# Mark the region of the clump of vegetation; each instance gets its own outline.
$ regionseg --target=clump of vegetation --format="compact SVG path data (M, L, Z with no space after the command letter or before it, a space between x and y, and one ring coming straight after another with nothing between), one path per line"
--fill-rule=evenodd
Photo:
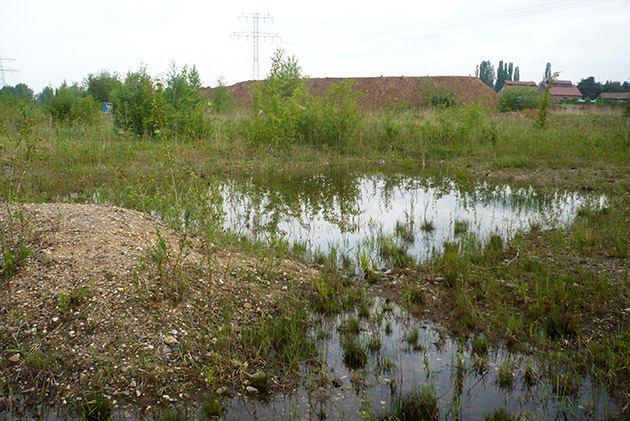
M82 398L80 405L81 419L88 421L104 421L110 419L111 407L110 401L100 393L93 393Z
M64 82L55 92L48 105L48 111L52 118L53 122L61 124L81 123L82 124L93 124L97 121L98 113L98 108L91 95L87 94L86 91L77 85L69 86Z
M364 346L356 336L357 335L349 335L351 336L346 336L342 343L344 362L347 367L353 369L363 368L367 364L368 358L368 354Z
M352 81L346 81L340 84L330 84L323 96L313 97L306 91L305 80L295 57L285 57L283 50L279 49L274 53L270 72L266 80L252 86L253 109L258 116L252 121L249 131L251 138L258 144L279 147L298 143L330 147L340 147L356 133L361 116L356 101L356 95L351 92Z
M453 107L458 105L460 101L455 98L455 91L441 84L436 84L430 78L426 78L420 88L420 95L422 102L430 107L442 109Z
M31 228L26 214L23 209L19 208L16 209L7 204L4 209L0 210L4 214L0 220L0 279L10 280L16 273L19 267L25 262L27 257L32 254L32 250L28 244Z
M512 413L504 407L500 407L491 413L484 416L484 421L511 421L516 419Z
M377 420L437 420L439 415L438 401L435 389L431 387L424 387L420 390L414 390L405 394L396 396L392 402L388 412L379 416Z
M499 102L499 110L502 112L519 111L527 109L533 109L538 108L540 98L540 94L538 90L534 88L518 87L514 87L507 89L499 95L498 104Z

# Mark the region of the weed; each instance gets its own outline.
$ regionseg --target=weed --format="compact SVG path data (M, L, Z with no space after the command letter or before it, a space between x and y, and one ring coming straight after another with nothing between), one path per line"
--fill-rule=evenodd
M484 421L511 421L516 418L511 414L509 410L504 407L500 407L491 413L484 416Z
M405 340L410 347L415 351L421 350L422 349L422 345L418 343L419 339L419 328L415 327L406 335Z
M355 336L351 336L345 338L342 343L344 363L348 368L353 369L363 368L367 363L368 359L368 355L365 349L360 341Z
M486 357L488 352L489 346L489 342L487 338L483 337L475 336L471 341L471 347L474 354L480 357Z
M339 325L338 330L342 333L348 335L358 335L361 330L360 323L357 319L353 317L349 317L346 321Z
M511 390L514 385L515 375L514 371L515 369L513 361L509 359L505 359L499 368L497 376L497 384L501 387L505 389Z
M70 310L78 306L88 297L90 293L90 289L86 287L80 287L72 290L68 293L60 293L57 298L59 306L58 310L60 313L65 314Z
M371 353L375 353L379 352L382 347L382 344L381 339L379 335L371 335L368 340L366 344L367 348Z
M25 261L28 256L32 253L32 249L27 245L28 240L31 236L30 220L22 207L16 208L6 203L5 209L0 212L4 212L4 215L0 214L0 248L0 277L9 280L15 275L18 269Z
M91 421L102 421L110 419L111 408L110 407L110 401L100 393L92 393L82 399L80 404L81 418L82 420Z
M425 219L421 225L421 230L427 233L433 232L435 229L435 225L433 221Z
M553 339L560 338L567 338L575 336L579 333L579 321L570 314L563 312L554 312L547 317L543 324L543 328L548 337Z
M184 406L172 406L162 406L157 408L153 410L153 419L156 421L188 421L190 418L188 408Z
M404 223L397 221L395 225L394 231L397 236L405 243L410 244L415 241L415 235L413 229L413 223Z
M467 221L455 220L454 223L454 235L456 236L460 236L464 234L468 231L469 227L469 223Z
M207 419L218 418L225 409L225 405L220 397L215 395L211 395L206 398L203 403L202 412L203 416Z
M417 306L421 305L425 303L425 293L419 285L414 284L408 281L403 287L402 294L402 301L408 305L413 306Z
M380 415L377 419L381 420L437 420L439 415L438 401L435 389L431 387L424 387L420 390L414 390L403 395L396 396L392 402L388 413Z

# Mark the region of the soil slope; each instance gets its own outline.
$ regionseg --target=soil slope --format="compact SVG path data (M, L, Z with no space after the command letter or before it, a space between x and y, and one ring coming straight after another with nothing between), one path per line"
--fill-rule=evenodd
M232 329L236 332L283 303L316 274L315 270L299 263L273 259L263 262L258 259L203 243L196 239L182 236L151 216L140 212L109 206L52 203L10 207L5 204L0 211L0 233L11 235L17 226L26 233L31 254L10 280L0 278L0 385L11 386L11 394L33 404L48 402L52 405L69 404L89 392L98 391L118 402L138 399L170 401L182 398L182 391L193 393L207 388L202 371L206 364L212 365L213 346L225 311L230 308ZM221 366L223 379L236 379L229 361ZM8 214L16 215L16 211L23 212L27 226L22 228ZM0 412L8 406L0 391ZM268 269L264 280L258 275L263 264Z
M356 82L352 90L362 94L358 101L361 107L366 111L373 111L382 109L392 106L409 106L416 108L425 105L425 92L433 86L445 87L448 92L454 92L454 97L460 100L460 104L465 105L479 101L495 109L498 99L498 95L478 78L457 76L417 77L399 76L401 77L373 77L351 78ZM242 106L250 104L252 100L250 87L257 81L246 81L227 87L228 92L234 99L236 105ZM343 82L346 78L312 78L307 80L307 85L313 95L321 95L329 84ZM213 94L213 88L206 88L202 91L211 98Z

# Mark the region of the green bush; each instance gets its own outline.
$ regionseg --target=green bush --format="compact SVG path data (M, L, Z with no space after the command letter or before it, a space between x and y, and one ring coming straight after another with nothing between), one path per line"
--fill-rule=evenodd
M505 89L499 96L498 103L499 101L499 110L502 112L518 111L526 109L534 109L538 107L540 99L540 93L536 90L523 87L512 87L514 88Z
M162 85L148 74L146 68L142 67L136 72L128 73L124 81L113 93L114 121L116 127L130 132L138 136L152 136L164 133L165 125L165 108Z
M431 79L427 78L420 87L420 96L423 104L433 108L446 109L458 105L460 101L456 99L454 90L448 88L440 84L435 84Z
M54 123L63 124L81 123L86 124L92 124L96 122L98 113L98 108L90 95L89 95L76 84L69 86L65 82L55 91L55 95L51 98L47 109L51 116Z
M205 104L203 99L200 94L201 88L201 80L195 66L189 69L186 65L179 71L173 62L167 75L166 86L164 90L165 107L167 124L171 132L188 139L199 139L209 134L211 129L206 118Z
M231 110L234 106L234 100L232 96L228 92L225 82L224 78L220 77L217 82L217 86L214 91L214 94L212 100L212 107L215 112L227 112Z
M316 98L307 92L306 79L301 76L301 69L294 57L284 58L282 50L277 50L272 59L272 66L267 80L252 86L253 107L257 117L250 123L249 134L254 142L276 146L303 143L333 147L342 145L344 141L357 132L360 119L356 96L351 90L354 81L346 81L328 86L323 96Z

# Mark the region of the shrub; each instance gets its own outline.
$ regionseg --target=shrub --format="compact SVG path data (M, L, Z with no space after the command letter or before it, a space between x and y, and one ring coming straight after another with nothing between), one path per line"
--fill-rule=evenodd
M307 96L305 103L305 107L299 115L303 117L298 121L297 133L302 141L315 145L322 145L335 147L340 146L348 139L356 134L361 118L356 100L358 95L352 92L352 86L356 84L354 80L346 80L338 84L331 84L327 87L323 96L319 97Z
M69 124L77 122L87 124L92 124L96 121L98 113L98 109L91 96L87 95L85 91L75 84L70 87L65 82L55 91L55 95L50 100L48 107L48 111L52 118L53 122L61 124Z
M164 97L166 105L166 120L169 128L172 132L189 139L199 139L210 133L210 127L207 123L205 116L204 102L200 94L201 88L201 80L195 66L189 69L186 65L179 71L174 63L172 63L166 78L166 86L164 90Z
M514 88L507 89L500 95L498 100L499 104L499 109L501 112L518 111L526 109L533 109L537 108L539 102L540 94L537 90L521 87L512 87Z
M252 86L253 107L258 116L249 128L253 140L279 146L300 142L326 146L340 146L347 139L356 133L360 119L355 93L350 92L354 81L346 81L328 86L323 96L314 97L308 94L305 83L306 79L301 76L301 69L294 57L284 58L283 50L277 50L272 59L272 66L267 80Z
M128 73L123 83L113 92L114 120L115 126L121 129L129 131L138 136L151 136L163 133L165 128L165 106L162 94L163 90L162 84L155 80L147 73L146 68L142 67L136 72Z
M223 76L217 80L217 86L214 91L212 102L212 108L217 112L226 112L231 110L234 105L234 101L233 97L229 94Z
M431 79L427 78L423 83L420 89L420 96L423 103L430 107L443 109L452 107L458 105L460 101L456 99L454 90L450 89L443 85L434 83Z

